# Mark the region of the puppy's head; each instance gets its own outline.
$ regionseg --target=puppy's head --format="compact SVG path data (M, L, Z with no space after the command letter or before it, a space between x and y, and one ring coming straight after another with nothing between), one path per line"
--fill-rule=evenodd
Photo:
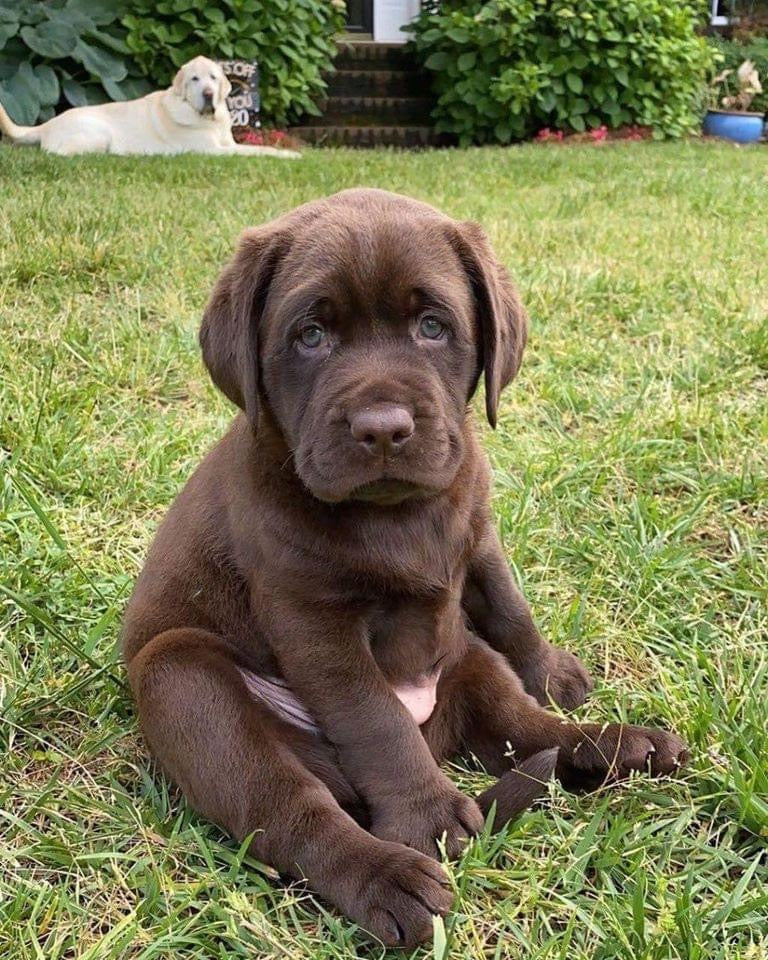
M262 407L268 408L292 454L297 474L312 494L325 501L363 500L384 505L439 492L451 485L464 455L464 427L467 405L484 370L487 418L495 426L498 395L518 370L526 334L526 319L515 290L479 225L452 221L425 204L380 190L350 190L306 205L277 220L243 233L237 254L221 274L205 313L200 336L204 360L217 386L246 413L256 429Z
M188 103L200 114L213 114L219 106L225 103L226 98L231 90L231 84L218 64L208 58L199 56L183 65L176 74L172 86L173 93Z

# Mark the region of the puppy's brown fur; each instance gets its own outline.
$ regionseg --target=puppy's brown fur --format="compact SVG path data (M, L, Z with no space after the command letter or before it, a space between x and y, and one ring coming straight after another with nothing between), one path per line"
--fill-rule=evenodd
M554 767L566 784L582 788L637 768L669 773L685 756L676 736L646 728L566 724L543 708L550 698L568 708L581 704L592 684L578 659L543 642L510 575L489 513L489 468L472 430L467 404L484 372L488 420L495 422L499 393L519 369L527 322L517 295L479 226L455 222L422 203L379 191L355 189L304 206L273 222L246 232L210 299L200 333L204 359L217 386L244 411L191 478L160 527L126 615L123 647L144 733L156 757L197 809L241 838L254 833L252 851L284 873L307 878L312 887L387 944L413 945L431 935L431 914L446 912L452 901L436 858L441 836L451 857L483 822L478 803L458 792L437 764L459 750L474 755L503 779L479 801L484 812L494 800L506 816L525 792L509 769L521 761L540 774ZM435 689L437 704L420 727L398 692Z

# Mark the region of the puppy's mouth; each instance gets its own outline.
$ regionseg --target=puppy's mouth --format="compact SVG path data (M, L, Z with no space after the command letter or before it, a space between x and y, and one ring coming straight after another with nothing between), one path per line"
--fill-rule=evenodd
M346 499L360 501L384 506L395 505L414 498L422 498L428 496L433 492L420 485L407 481L390 478L382 478L361 485L353 489L348 495Z
M431 440L416 458L403 457L383 458L376 462L370 457L353 459L343 444L330 442L319 446L315 442L304 447L300 444L294 455L296 472L311 494L321 501L338 504L345 502L367 504L374 506L392 506L410 501L434 497L445 491L454 479L463 455L463 446L459 436L447 431L445 437L435 437L434 432Z

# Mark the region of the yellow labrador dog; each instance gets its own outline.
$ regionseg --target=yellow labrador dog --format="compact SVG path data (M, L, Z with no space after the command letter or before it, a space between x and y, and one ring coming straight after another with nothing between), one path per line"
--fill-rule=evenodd
M236 144L232 136L230 116L226 104L231 85L218 64L207 58L200 56L181 66L170 89L155 92L136 100L73 108L34 128L16 125L0 104L0 131L13 142L22 145L39 145L45 151L62 155L86 153L137 154L173 154L189 152L223 155L269 155L287 158L300 156L295 152L267 147L253 147Z

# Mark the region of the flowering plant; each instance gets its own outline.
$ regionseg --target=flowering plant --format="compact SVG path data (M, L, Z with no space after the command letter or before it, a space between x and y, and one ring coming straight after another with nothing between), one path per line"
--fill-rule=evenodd
M653 128L654 136L682 136L699 127L701 94L714 61L714 51L696 31L698 12L693 0L481 0L422 0L420 14L410 26L416 58L431 75L437 102L432 115L438 132L454 133L461 144L492 142L508 143L533 136L542 128L559 129L581 134L605 126L611 131L633 124Z
M715 76L710 86L710 109L722 109L739 112L748 112L755 96L761 93L763 89L757 69L751 60L744 60L735 72L730 69L725 69ZM733 83L734 72L736 83L735 89Z
M548 127L541 128L536 135L535 140L540 142L555 141L562 141L564 137L564 134L562 130L552 130Z
M282 146L284 147L293 146L286 131L278 129L267 129L261 128L256 130L249 129L240 132L236 138L239 143L246 144L252 146Z

